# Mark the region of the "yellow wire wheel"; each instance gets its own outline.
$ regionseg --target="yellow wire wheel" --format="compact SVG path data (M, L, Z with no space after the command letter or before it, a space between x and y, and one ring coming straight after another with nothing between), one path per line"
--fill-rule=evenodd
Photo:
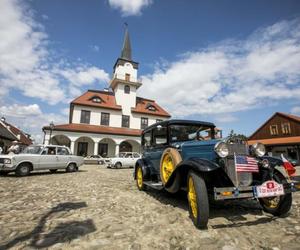
M192 214L195 219L197 219L198 213L197 199L197 195L195 189L194 182L192 176L189 176L188 183L188 198L189 204L191 208Z
M269 208L274 209L278 207L280 202L280 197L272 197L270 198L263 198L262 200L265 206Z
M138 165L136 172L136 180L137 186L139 190L144 190L143 175L142 168L139 166Z
M207 190L205 181L203 177L202 178L201 173L195 172L191 169L188 174L186 182L187 186L187 195L189 207L189 213L192 220L195 226L200 229L206 228L207 226L208 221L209 217L209 203Z

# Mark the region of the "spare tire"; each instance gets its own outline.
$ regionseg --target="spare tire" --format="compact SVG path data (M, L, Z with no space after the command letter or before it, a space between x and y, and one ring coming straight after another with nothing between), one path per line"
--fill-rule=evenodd
M165 149L162 155L160 162L160 175L162 183L165 185L168 181L170 177L178 165L182 160L182 158L179 152L174 148L169 148ZM172 184L164 188L169 192L174 193L178 191L180 187L180 177L179 173L177 173L173 180Z

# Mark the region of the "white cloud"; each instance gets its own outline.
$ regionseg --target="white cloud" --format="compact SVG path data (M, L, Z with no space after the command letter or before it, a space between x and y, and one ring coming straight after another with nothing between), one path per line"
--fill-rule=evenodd
M101 51L100 50L99 46L95 45L91 45L90 47L92 51L97 52Z
M26 105L14 104L10 106L4 106L0 107L0 115L5 117L7 122L18 127L25 132L31 134L33 139L35 139L35 142L42 143L43 136L42 131L42 127L48 125L52 120L56 124L68 123L68 113L61 114L53 113L43 113L40 108L38 104Z
M83 62L70 64L71 63L62 60L58 63L52 58L52 54L47 50L48 38L42 26L34 21L34 17L30 9L22 2L14 0L1 0L0 5L1 12L0 19L0 94L1 99L9 94L9 91L19 90L24 96L37 98L50 104L55 104L62 102L70 98L68 90L76 85L78 87L84 84L91 84L95 81L102 81L107 79L108 74L99 68L86 65ZM63 72L68 72L72 77L66 82L62 75ZM74 80L80 80L76 84ZM72 92L78 92L78 89Z
M257 31L244 41L234 40L223 41L206 49L186 53L177 61L163 65L161 70L156 70L153 74L142 76L143 84L141 91L144 96L155 99L173 115L181 117L193 115L214 114L227 114L223 120L232 120L230 113L274 104L274 103L300 99L300 19L280 22L272 26Z
M109 80L109 74L107 73L103 70L96 67L89 67L91 68L86 68L68 69L62 70L61 69L60 74L68 80L72 85L77 86L86 85L94 83L96 81L104 82L108 82Z
M27 105L27 106L16 104L12 104L14 105L10 105L2 106L0 108L0 112L1 116L20 117L33 116L37 116L42 114L39 105L35 104Z
M119 9L121 12L123 16L140 15L143 8L147 7L152 4L152 0L109 0L108 2L112 8Z
M300 106L295 106L297 107L293 107L291 110L292 115L293 114L300 115Z

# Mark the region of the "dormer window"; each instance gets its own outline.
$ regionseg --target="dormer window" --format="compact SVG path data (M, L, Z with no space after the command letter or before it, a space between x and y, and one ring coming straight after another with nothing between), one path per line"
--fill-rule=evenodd
M155 112L157 110L155 106L150 103L149 102L146 106L146 110L147 108L150 112L151 111Z
M103 102L101 98L98 96L92 96L94 97L90 98L91 101L95 103L99 103Z
M92 101L97 103L101 103L101 98L97 97L94 97L92 100Z
M130 94L130 86L129 85L125 85L124 90L125 95L126 94Z

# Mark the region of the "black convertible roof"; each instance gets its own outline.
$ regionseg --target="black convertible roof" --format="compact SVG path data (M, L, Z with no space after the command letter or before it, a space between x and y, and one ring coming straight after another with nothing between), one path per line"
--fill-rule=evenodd
M156 123L146 128L143 132L143 133L159 125L165 126L172 125L180 125L178 124L187 125L194 125L205 126L214 128L215 127L214 123L201 121L193 120L174 119L173 119L169 119L171 120L167 120Z

